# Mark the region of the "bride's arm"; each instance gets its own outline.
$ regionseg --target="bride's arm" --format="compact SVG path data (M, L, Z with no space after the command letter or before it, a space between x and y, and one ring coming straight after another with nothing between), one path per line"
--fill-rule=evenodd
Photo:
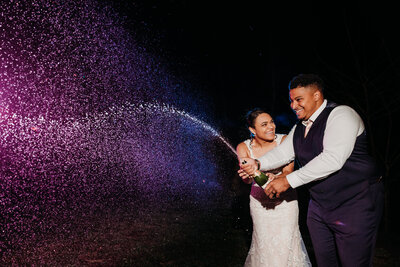
M250 154L248 149L245 143L243 142L239 144L236 149L237 155L239 162L239 166L241 162L240 162L242 158L250 158ZM238 172L239 175L245 183L250 184L252 183L253 179L248 175L241 169L239 169Z

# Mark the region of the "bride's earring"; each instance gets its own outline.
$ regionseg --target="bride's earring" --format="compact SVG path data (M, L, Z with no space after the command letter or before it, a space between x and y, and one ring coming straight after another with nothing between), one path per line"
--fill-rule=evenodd
M251 132L250 133L250 148L252 148L252 144L255 136L255 133Z

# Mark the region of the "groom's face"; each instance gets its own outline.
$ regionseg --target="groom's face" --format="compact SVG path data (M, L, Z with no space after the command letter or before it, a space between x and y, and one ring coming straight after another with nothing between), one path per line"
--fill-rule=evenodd
M317 110L324 100L321 98L321 94L319 90L311 86L305 87L298 87L290 90L289 92L291 104L290 105L299 120L308 120L313 113Z

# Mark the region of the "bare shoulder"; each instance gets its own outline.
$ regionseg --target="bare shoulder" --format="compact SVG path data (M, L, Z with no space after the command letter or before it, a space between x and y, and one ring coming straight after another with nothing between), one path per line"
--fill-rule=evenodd
M249 153L250 154L246 144L243 142L242 142L238 144L236 150L239 157L249 157Z
M287 135L283 135L282 137L282 141L284 141L286 139Z

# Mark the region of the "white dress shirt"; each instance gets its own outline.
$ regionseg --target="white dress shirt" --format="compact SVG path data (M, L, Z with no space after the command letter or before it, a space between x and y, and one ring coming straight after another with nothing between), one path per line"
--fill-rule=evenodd
M365 129L364 124L360 116L353 109L348 106L341 105L334 108L328 117L325 132L323 139L323 151L304 166L286 176L291 187L294 188L313 181L325 178L336 171L340 170L353 151L356 139ZM293 137L296 125L291 130L286 138L281 144L258 159L261 164L260 169L264 171L277 168L294 160L295 154L293 144ZM309 119L314 122L327 105L327 100L324 100L323 104L315 111Z

